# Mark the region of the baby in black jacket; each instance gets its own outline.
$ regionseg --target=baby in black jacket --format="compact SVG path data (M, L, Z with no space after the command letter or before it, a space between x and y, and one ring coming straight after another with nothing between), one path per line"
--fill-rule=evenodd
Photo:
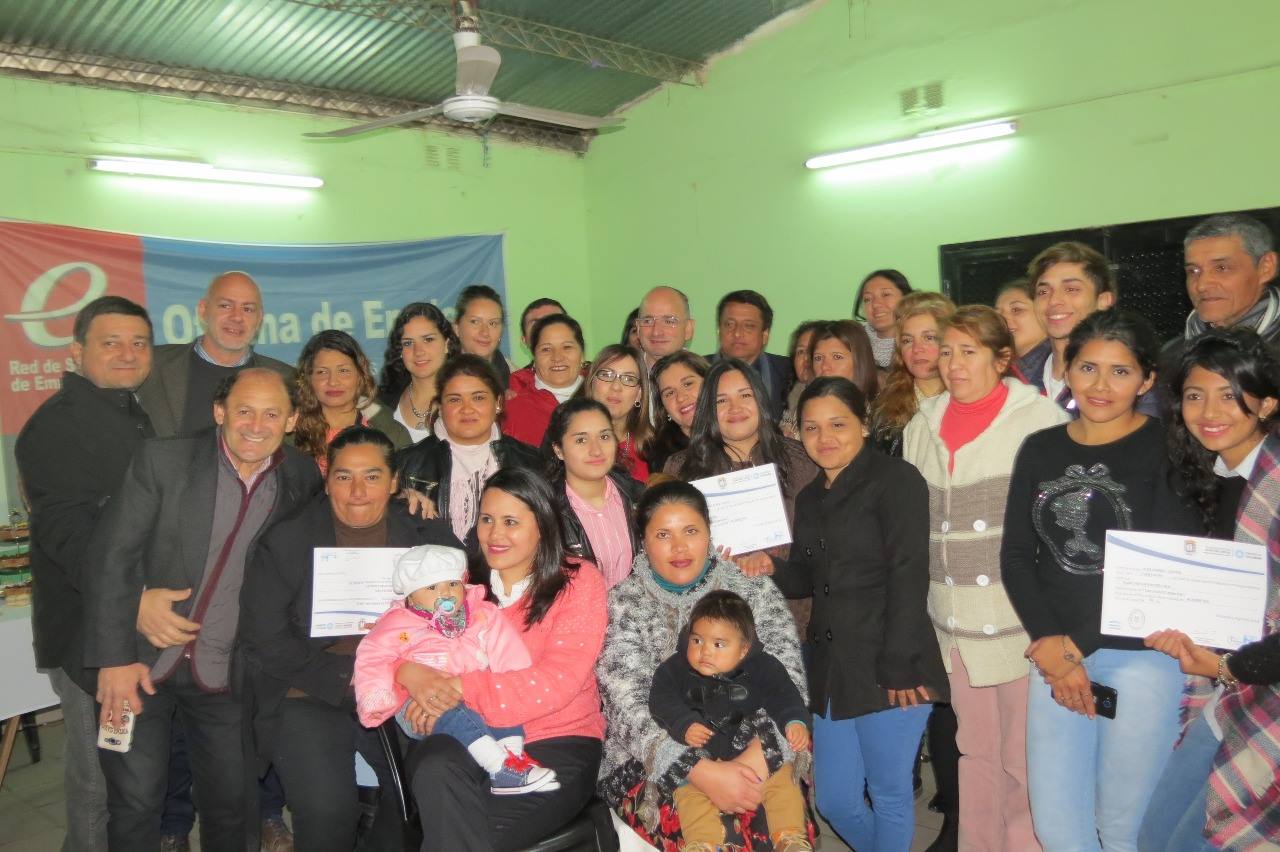
M758 737L743 745L739 728L763 708L796 751L809 748L808 709L782 663L759 647L751 607L739 596L729 591L710 591L695 606L677 652L659 666L652 681L649 705L652 718L676 740L703 750L715 760L736 760L750 766L764 783L762 801L775 849L808 850L803 799L789 763L770 776ZM725 833L719 812L704 794L688 783L674 791L685 850L723 845Z

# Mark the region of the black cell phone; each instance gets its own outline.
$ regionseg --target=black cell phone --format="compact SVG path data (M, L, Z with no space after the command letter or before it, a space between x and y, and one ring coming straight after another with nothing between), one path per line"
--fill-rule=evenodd
M1118 699L1118 694L1116 689L1090 681L1090 685L1095 704L1097 715L1110 719L1115 719Z

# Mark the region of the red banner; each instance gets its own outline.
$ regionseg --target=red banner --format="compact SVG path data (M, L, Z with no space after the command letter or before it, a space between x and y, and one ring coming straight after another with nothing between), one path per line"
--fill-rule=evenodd
M7 367L6 391L0 399L0 421L4 434L15 434L37 407L59 387L62 373L70 364L69 346L76 313L93 299L109 294L123 296L145 306L142 238L130 235L28 223L0 222L0 314L4 321L4 331L0 338L0 355Z

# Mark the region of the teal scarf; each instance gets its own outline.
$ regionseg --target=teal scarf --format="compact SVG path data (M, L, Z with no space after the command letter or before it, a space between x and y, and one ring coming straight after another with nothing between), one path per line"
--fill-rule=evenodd
M675 594L683 594L691 590L703 582L715 561L714 556L709 556L702 570L697 577L685 584L676 584L664 578L651 566L651 570L655 581L659 587L668 592Z

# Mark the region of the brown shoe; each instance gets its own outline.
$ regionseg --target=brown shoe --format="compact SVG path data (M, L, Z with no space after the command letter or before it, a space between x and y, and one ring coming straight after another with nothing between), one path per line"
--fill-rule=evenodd
M263 820L261 824L260 843L260 852L294 852L293 836L290 830L281 817L274 817Z

